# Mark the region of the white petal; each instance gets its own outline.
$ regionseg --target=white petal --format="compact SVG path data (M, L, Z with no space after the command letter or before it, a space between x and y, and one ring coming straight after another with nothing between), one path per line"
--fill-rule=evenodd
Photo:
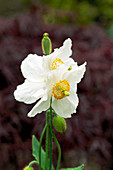
M69 58L69 59L65 61L66 66L70 67L71 65L73 70L74 67L78 67L77 62L76 62L71 58Z
M54 50L54 52L49 55L45 56L43 56L43 66L45 70L45 72L49 72L51 69L51 67L53 62L56 58L60 58L64 63L66 62L70 64L69 62L71 62L71 66L73 62L74 63L75 63L73 59L69 59L69 55L70 57L72 54L71 45L72 47L72 42L70 38L68 38L68 39L64 41L63 46L58 49L58 48Z
M58 49L58 48L54 50L54 54L56 58L60 58L62 61L67 60L72 54L71 45L72 47L72 42L70 38L69 38L65 40L63 44L63 46Z
M67 118L71 117L71 114L75 113L76 108L78 105L78 99L77 94L70 94L70 96L68 96L62 99L56 100L58 99L54 99L52 105L53 108L58 115L62 117Z
M83 77L86 70L86 66L85 68L86 65L86 62L80 66L75 67L71 70L67 72L66 72L64 76L67 81L72 82L79 83Z
M21 66L21 70L24 77L31 81L38 82L43 81L43 70L42 61L42 57L35 54L29 54L22 62Z
M53 53L49 54L51 55L43 56L43 65L45 72L49 72L51 69L51 65L53 60L55 59Z
M76 91L70 90L70 94L67 98L70 102L75 108L73 112L74 114L75 112L75 111L78 105L79 101L78 97L76 93ZM74 90L76 90L77 86L76 85Z
M43 112L41 111L46 111L50 106L50 98L47 98L47 95L45 95L32 109L28 114L28 117L33 117L37 114Z
M73 82L70 83L70 88L71 90L69 91L74 91L71 93L76 93L77 91L77 83Z
M49 92L52 91L53 86L58 82L60 82L58 81L65 79L63 77L64 73L68 70L67 69L63 64L60 68L59 66L58 69L52 71L48 74L47 81L47 85L46 83L47 87L47 88Z
M31 82L27 80L24 80L26 81L22 84L16 87L18 88L14 91L14 95L15 99L21 102L23 102L27 104L29 104L33 103L43 96L44 95L44 91L43 89L44 83L37 83Z
M54 81L52 82L56 83L63 78L64 73L67 71L66 67L63 65L62 64L60 68L59 66L56 70L51 71L50 75L49 73L48 76L48 81ZM51 83L50 82L50 84L51 84Z

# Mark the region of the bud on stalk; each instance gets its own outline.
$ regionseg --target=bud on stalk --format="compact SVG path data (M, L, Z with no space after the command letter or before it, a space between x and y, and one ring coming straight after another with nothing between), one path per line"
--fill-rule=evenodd
M53 125L56 131L62 133L66 131L67 127L67 126L66 122L64 118L57 115L57 117L56 115L53 119Z
M49 34L48 33L44 33L43 35L42 44L42 50L45 55L49 55L52 51L52 45L50 37L49 39Z

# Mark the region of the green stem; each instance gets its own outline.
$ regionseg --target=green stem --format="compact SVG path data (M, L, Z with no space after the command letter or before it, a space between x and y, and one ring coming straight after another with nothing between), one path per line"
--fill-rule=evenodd
M49 170L53 169L52 168L52 107L51 106L52 102L52 98L51 97L50 106L50 157Z
M31 161L28 166L30 167L34 164L37 164L38 166L38 162L34 160L35 161Z
M47 122L46 124L41 135L39 147L39 169L41 170L41 150L42 142L45 132L47 128Z
M48 170L49 162L48 163L49 159L49 155L48 157L49 153L49 109L46 114L46 121L47 125L46 134L46 151L45 164L45 170Z
M56 116L57 116L56 112L53 110L52 109L52 113Z
M58 160L57 166L56 170L59 170L60 166L61 158L61 149L58 141L55 135L54 136L54 132L52 130L52 135L57 146L59 155Z

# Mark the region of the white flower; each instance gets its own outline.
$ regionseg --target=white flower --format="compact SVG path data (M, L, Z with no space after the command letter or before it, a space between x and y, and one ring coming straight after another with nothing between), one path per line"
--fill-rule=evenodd
M21 65L21 70L24 77L31 81L35 81L34 82L46 80L47 74L51 71L58 68L61 65L65 64L65 67L66 65L68 69L73 68L77 66L77 63L71 58L70 57L72 54L71 45L72 47L72 42L70 38L68 38L68 39L64 41L63 46L58 49L55 49L54 52L49 55L45 56L42 56L42 57L35 54L29 54L23 61Z
M37 113L41 113L42 111L46 111L50 106L50 99L52 95L52 107L57 114L62 117L66 118L71 117L71 114L76 112L76 109L78 105L78 98L76 93L77 89L77 83L79 83L84 74L85 70L85 67L86 63L83 64L83 65L76 67L76 68L69 71L68 72L67 68L62 66L48 74L47 81L43 83L35 82L31 82L27 80L21 85L17 87L17 89L14 94L16 99L20 101L22 101L26 103L32 103L41 98L32 109L28 114L29 117L34 117ZM66 97L65 92L69 92L69 96L67 96Z
M47 56L43 56L43 57L35 55L30 54L26 59L24 59L21 65L21 70L23 75L25 79L24 83L18 86L14 93L14 96L16 100L29 104L33 103L40 99L28 114L29 117L33 117L37 114L47 110L50 106L50 100L52 95L52 107L57 114L62 117L66 118L71 117L71 114L75 113L78 105L78 98L76 93L77 91L77 85L81 80L83 76L86 69L85 67L86 63L82 64L84 65L78 66L77 64L73 59L69 58L72 53L71 48L71 41L72 40L68 39L64 42L63 46L58 49L55 49L54 52Z

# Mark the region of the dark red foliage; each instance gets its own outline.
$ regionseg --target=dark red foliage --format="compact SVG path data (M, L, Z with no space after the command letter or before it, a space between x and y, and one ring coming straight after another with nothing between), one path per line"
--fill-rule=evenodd
M65 157L70 153L68 152L73 151L74 155L73 159L78 160L78 163L82 163L81 158L85 161L86 164L93 159L99 163L102 167L107 166L106 170L112 169L113 151L113 40L108 37L103 29L95 25L87 27L79 28L73 25L69 26L45 25L43 23L40 15L35 14L28 15L23 15L10 19L0 19L0 156L0 169L10 170L20 170L32 160L31 153L31 137L34 133L39 140L42 129L45 123L45 113L38 115L34 118L28 118L27 114L33 105L28 105L14 101L13 93L17 85L22 83L24 79L21 74L20 67L21 61L30 53L37 53L38 55L42 55L41 46L41 40L44 32L48 32L53 43L53 48L60 47L65 39L69 37L73 40L73 53L72 57L80 64L87 60L87 70L84 78L78 86L78 93L80 101L79 106L77 110L77 114L73 115L72 118L67 120L68 128L66 133L62 135L57 134L62 150L62 166L71 166L68 161L66 165ZM53 152L55 153L58 151L54 145ZM55 156L55 163L57 160L57 156Z

